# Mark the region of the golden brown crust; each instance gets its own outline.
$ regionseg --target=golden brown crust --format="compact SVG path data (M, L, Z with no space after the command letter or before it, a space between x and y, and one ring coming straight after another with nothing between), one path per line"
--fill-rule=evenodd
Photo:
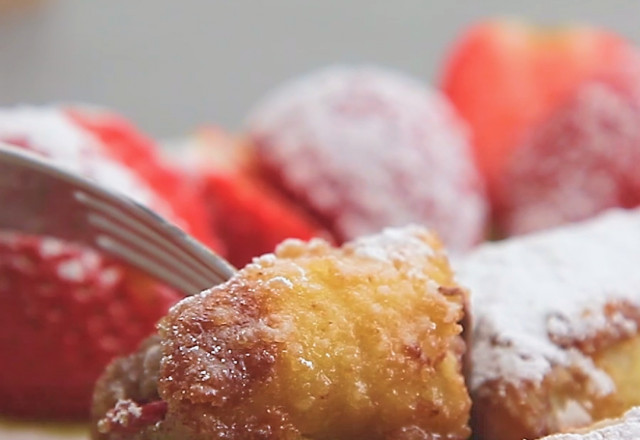
M279 248L275 256L265 256L248 266L226 284L180 302L160 324L162 356L158 385L159 394L168 406L166 417L152 428L137 431L132 438L163 439L322 439L442 439L461 440L467 438L470 401L461 371L461 360L466 348L460 333L468 292L456 286L446 260L436 239L421 229L391 230L376 239L365 239L336 250L320 239L307 244L294 240Z
M579 363L568 367L556 366L546 374L542 384L537 384L532 381L522 381L517 387L512 383L496 380L486 382L473 393L472 425L476 436L482 439L508 439L535 438L591 424L593 420L618 416L633 405L640 404L640 399L629 399L621 381L609 372L606 363L618 344L640 339L637 335L630 338L620 333L615 333L615 321L611 321L612 331L602 333L596 338L572 340L566 339L562 341L566 349L585 350L583 354L589 355L605 380L611 380L611 389L604 392L594 384L594 379ZM636 343L639 348L625 350L625 354L616 357L624 370L623 377L632 382L638 363L632 361L640 347L640 343Z
M498 380L488 382L473 395L474 403L472 414L474 434L483 439L507 438L514 439L535 439L551 433L561 432L576 426L583 426L590 423L594 412L608 408L615 412L614 401L610 395L603 395L594 391L590 383L591 378L580 368L555 367L545 378L542 384L536 384L530 381L520 383L518 386Z
M271 315L268 292L256 289L249 277L235 277L222 288L193 297L178 304L159 325L164 356L161 365L159 385L164 400L180 403L180 422L197 432L210 432L231 431L227 435L233 435L235 416L211 418L201 416L210 412L210 407L240 406L243 399L249 398L266 381L272 376L274 366L279 350L277 339L283 337L276 329Z
M265 292L255 290L253 285L248 279L234 278L223 289L219 289L213 294L207 294L179 303L159 325L165 359L162 363L159 385L166 400L184 399L194 404L204 403L216 406L233 403L251 394L255 385L271 375L278 348ZM194 386L185 387L186 383ZM168 353L171 359L165 358Z
M640 328L640 305L624 300L615 300L611 301L607 301L602 310L602 314L608 324L589 334L581 334L577 331L558 334L552 331L548 331L549 339L557 345L566 349L574 348L587 355L591 355L637 334L637 328ZM552 314L547 319L556 319L563 320L564 316L557 314ZM585 319L588 319L591 311L586 309L583 313ZM636 325L629 325L632 323Z

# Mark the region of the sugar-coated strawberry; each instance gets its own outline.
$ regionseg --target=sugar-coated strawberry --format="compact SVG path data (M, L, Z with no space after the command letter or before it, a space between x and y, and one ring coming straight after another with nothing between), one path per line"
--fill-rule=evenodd
M190 155L190 168L196 170L196 174L200 175L203 182L203 201L210 211L214 229L223 242L226 252L225 256L235 267L243 267L255 257L273 251L278 244L287 238L298 238L306 240L324 234L315 221L299 207L267 184L260 176L259 170L255 169L253 149L249 143L217 128L209 128L200 130L186 153Z
M144 275L101 256L97 252L49 238L33 237L5 233L0 235L0 366L0 414L28 418L74 419L86 417L95 380L113 358L136 349L139 342L155 330L155 323L181 296Z
M94 381L111 358L128 352L154 329L154 324L180 296L136 270L115 262L93 250L52 239L2 232L0 243L0 377L0 413L29 418L83 418L88 416ZM183 185L176 174L164 169L152 145L126 124L116 123L117 118L94 119L77 122L83 117L55 108L17 108L0 110L0 140L40 153L60 165L134 198L205 241L211 236L204 208L195 219L190 204L200 204L200 199L183 192L184 200L179 200L180 194L168 184Z
M587 26L569 26L546 30L517 21L495 20L479 23L465 31L453 47L442 74L442 87L459 112L469 123L473 131L475 152L479 167L487 182L492 203L499 208L502 202L502 175L511 156L531 128L544 119L574 93L579 85L590 79L614 77L637 63L636 51L629 42L609 31Z
M498 226L505 235L521 234L588 218L608 208L619 207L632 208L640 205L640 174L638 170L640 159L640 75L626 88L619 83L617 87L605 82L595 81L583 84L571 98L544 121L533 128L523 144L518 147L507 163L503 177L504 205L497 215Z
M416 223L424 224L436 230L452 250L464 251L483 239L487 208L482 184L472 159L466 128L445 98L416 80L396 72L373 67L330 67L280 87L257 106L249 120L249 133L258 150L258 160L273 184L310 212L341 241L376 231L384 227Z

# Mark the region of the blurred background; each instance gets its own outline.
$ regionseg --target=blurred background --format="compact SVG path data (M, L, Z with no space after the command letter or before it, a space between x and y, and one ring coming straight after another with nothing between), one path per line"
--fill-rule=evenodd
M325 0L321 1L273 0L263 2L243 0L224 1L204 0L13 0L30 6L20 11L0 13L0 105L65 101L81 101L108 106L129 117L144 130L157 137L177 137L204 123L216 123L233 129L239 127L247 110L267 90L286 79L322 65L338 62L370 62L398 68L433 82L437 80L438 65L446 50L465 25L480 18L497 15L514 15L549 24L583 21L611 28L636 42L640 41L640 2L625 0L539 0L533 1L493 0L480 2L399 0L387 1L357 0ZM0 0L1 6L12 1Z

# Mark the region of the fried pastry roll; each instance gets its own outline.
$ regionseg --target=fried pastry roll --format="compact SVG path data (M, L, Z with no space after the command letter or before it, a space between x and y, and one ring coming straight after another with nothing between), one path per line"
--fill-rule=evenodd
M640 337L637 330L640 320L640 211L613 211L589 221L549 231L482 246L460 261L458 274L461 281L471 291L473 319L471 393L473 401L472 429L479 439L503 440L530 439L589 425L601 419L620 416L631 407L640 404Z
M143 345L138 353L111 364L96 387L94 405L95 439L197 439L325 439L340 440L467 439L470 400L462 373L462 360L466 345L461 335L467 293L456 284L441 245L433 235L417 227L393 229L334 248L322 240L284 242L275 253L256 259L226 283L179 302L159 324L159 335Z

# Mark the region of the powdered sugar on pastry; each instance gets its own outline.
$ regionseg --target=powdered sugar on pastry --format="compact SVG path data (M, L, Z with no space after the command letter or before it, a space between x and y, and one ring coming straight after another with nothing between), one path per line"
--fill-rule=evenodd
M636 407L628 411L622 418L613 420L608 420L601 422L586 430L574 433L559 434L546 437L543 440L635 440L640 438L640 407Z
M459 262L459 278L470 289L474 323L472 392L493 379L517 384L527 381L539 384L553 366L577 366L590 376L593 384L602 393L609 393L614 385L604 372L597 369L587 355L597 348L597 338L605 338L609 343L637 333L640 304L640 272L637 265L640 260L640 211L621 211L612 211L587 222L494 244L485 244Z
M365 236L345 245L346 252L353 252L354 254L384 261L398 262L396 261L407 262L412 259L421 258L427 259L432 257L439 253L444 257L444 253L441 249L436 250L433 235L429 234L425 229L417 226L409 226L402 228L385 228L380 234ZM431 246L425 246L425 242L431 244Z

